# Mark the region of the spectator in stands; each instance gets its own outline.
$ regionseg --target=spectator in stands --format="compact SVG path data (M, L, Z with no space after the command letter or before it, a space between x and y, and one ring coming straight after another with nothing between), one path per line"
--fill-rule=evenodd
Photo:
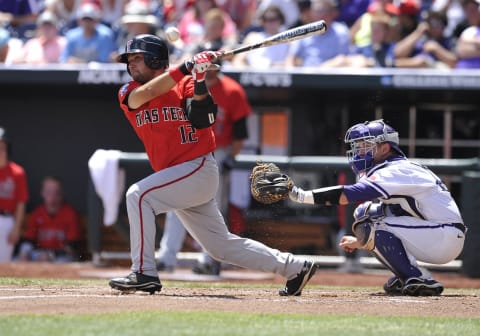
M205 14L204 21L204 25L205 29L203 39L198 43L191 44L184 47L184 53L181 58L187 59L200 52L206 50L229 50L236 46L232 41L226 42L223 37L223 33L226 22L225 19L225 12L219 8L212 8Z
M60 62L60 56L66 44L66 40L64 36L60 36L58 32L57 25L58 20L52 12L44 11L39 16L37 20L37 26L36 30L37 36L30 39L25 42L18 54L12 61L12 63L44 64Z
M464 9L463 4L464 0L435 0L432 4L430 10L437 12L441 12L445 14L447 18L447 26L445 29L445 35L448 37L453 38L456 42L461 32L469 25L465 25L466 18Z
M328 28L325 34L318 34L296 41L292 43L289 52L286 62L287 66L319 67L322 63L339 55L347 55L349 52L349 31L347 26L343 23L334 21L338 15L338 11L334 0L312 0L312 21L316 21L321 19L325 20Z
M112 53L116 51L114 36L112 29L100 23L101 15L101 11L99 7L90 3L85 3L78 9L77 16L79 26L68 31L66 35L67 43L63 53L62 54L60 60L65 63L81 63L98 62L105 63L110 62Z
M299 8L296 0L261 0L258 6L257 12L260 13L264 12L266 8L272 5L276 6L280 8L285 18L285 26L287 27L291 26L297 22L300 16Z
M5 63L9 49L9 44L10 34L8 30L3 27L0 26L0 63Z
M255 19L258 3L260 1L254 0L217 0L217 3L220 8L230 15L236 26L238 33L242 33L254 24L254 17Z
M29 36L27 32L34 29L37 16L41 9L39 5L36 1L26 0L12 0L8 1L0 1L0 26L6 26L11 32L12 36L23 40Z
M293 28L312 22L311 11L311 0L298 0L297 3L299 14L298 19L291 25L287 28Z
M360 16L367 12L367 9L370 3L370 0L338 0L339 15L336 20L337 21L345 23L348 27L352 26Z
M452 51L453 47L451 39L447 38L444 33L447 23L447 18L445 14L438 12L429 11L426 16L425 20L422 20L415 30L397 43L394 49L395 61L395 66L402 68L423 68L427 67L436 68L452 68L456 65L457 58L454 52Z
M204 19L205 14L212 8L218 8L215 0L195 0L193 6L186 11L179 23L178 27L182 41L186 44L197 43L201 42L205 32ZM225 26L222 35L223 38L226 43L232 43L236 42L238 38L237 31L235 24L228 13L224 12Z
M350 28L350 37L352 45L357 48L362 48L370 44L372 40L371 32L372 34L372 17L375 15L387 15L391 18L390 22L398 21L397 18L399 12L398 8L388 0L377 0L379 1L374 1L367 7L367 12L360 16ZM390 42L394 42L398 40L398 36L393 34L394 33L393 29L389 29L389 35L386 39Z
M363 47L357 47L354 52L356 55L363 56L365 59L364 65L370 67L394 67L394 56L393 51L394 43L391 42L392 17L385 13L378 13L371 16L371 35L369 44Z
M259 68L278 67L284 67L290 45L289 43L272 46L267 48L262 48L250 51L251 52L237 54L232 61L233 65L239 67ZM247 34L243 41L244 46L260 42L269 37L280 32L285 23L285 18L280 8L272 5L266 8L261 14L259 20L262 26L262 31L253 31Z
M456 49L455 51L458 57L458 61L455 68L480 68L480 6L480 1L474 0L466 0L464 4L465 12L469 27L462 32L457 42Z
M400 40L404 38L410 34L416 29L419 22L420 8L420 0L400 0L398 6L398 36L394 39Z
M102 14L102 22L113 29L114 25L118 22L124 13L124 10L128 0L82 0L85 2L90 1L95 3L101 8ZM149 4L151 1L152 3L155 1L145 0L142 2Z
M64 200L62 182L56 177L48 176L43 179L41 190L41 195L44 203L35 208L29 216L23 236L23 240L20 246L19 251L18 259L22 261L43 261L70 262L78 259L78 250L81 237L79 216L76 210Z
M47 10L54 13L58 19L58 27L59 31L63 36L68 30L77 26L77 14L79 10L81 4L83 0L45 0L45 10Z
M163 26L177 26L184 15L193 5L195 0L169 0L167 1L163 1L162 6L162 12Z
M464 30L471 26L477 26L479 19L479 11L480 9L478 0L459 0L461 2L464 15L464 19L454 27L453 36L457 42Z
M24 168L11 160L11 144L10 140L7 136L4 128L0 127L0 262L7 262L11 261L14 248L19 240L23 223L25 216L25 206L28 199L28 189L26 176Z
M126 4L124 14L120 19L120 26L116 42L118 49L117 53L113 54L111 59L115 59L117 54L123 52L126 42L134 36L142 34L149 34L156 35L159 25L159 19L151 10L149 3L142 0L131 0Z
M339 55L323 63L324 67L394 67L394 44L389 41L391 25L391 20L390 16L381 12L372 15L370 20L371 28L370 40L367 45L360 47L354 47L351 54L347 55Z

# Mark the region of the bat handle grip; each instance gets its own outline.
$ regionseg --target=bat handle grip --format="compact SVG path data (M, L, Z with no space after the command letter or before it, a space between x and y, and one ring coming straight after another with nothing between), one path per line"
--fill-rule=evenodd
M233 51L223 51L222 54L217 57L217 59L221 59L232 56L234 55Z

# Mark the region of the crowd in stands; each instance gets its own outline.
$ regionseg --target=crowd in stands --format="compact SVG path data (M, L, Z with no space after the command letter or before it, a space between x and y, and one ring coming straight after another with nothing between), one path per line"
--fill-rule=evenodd
M318 67L322 68L343 67L452 68L480 68L480 0L17 0L13 1L0 1L0 62L7 64L86 63L94 62L105 63L115 62L115 58L131 36L142 33L152 33L161 36L168 26L178 27L181 39L172 44L172 62L178 62L201 48L228 49L260 40L284 30L321 19L326 21L329 29L325 34L313 36L275 48L236 56L229 61L236 67Z

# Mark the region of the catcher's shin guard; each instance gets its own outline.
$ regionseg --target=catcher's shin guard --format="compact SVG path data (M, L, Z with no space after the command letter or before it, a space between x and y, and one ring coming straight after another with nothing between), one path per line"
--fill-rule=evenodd
M403 281L412 278L419 277L422 275L422 271L411 263L401 240L392 233L384 230L376 230L374 239L375 247L372 252L378 260L394 273L397 277Z

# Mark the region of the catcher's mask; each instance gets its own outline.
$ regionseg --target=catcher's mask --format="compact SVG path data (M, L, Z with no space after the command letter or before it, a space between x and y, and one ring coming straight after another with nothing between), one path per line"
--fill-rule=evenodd
M368 121L355 125L347 130L344 140L346 144L350 145L350 149L346 153L349 164L355 174L359 174L363 172L367 172L374 166L374 158L377 148L377 144L381 143L388 142L391 146L399 155L404 156L405 155L399 146L399 135L392 127L384 123L383 119L378 119L380 120Z
M163 39L154 35L146 34L142 34L134 37L134 38L127 41L124 53L120 54L117 58L118 62L127 64L127 70L129 73L128 64L128 55L136 53L144 53L144 61L147 67L156 70L164 67L168 67L169 63L169 51L167 42Z

